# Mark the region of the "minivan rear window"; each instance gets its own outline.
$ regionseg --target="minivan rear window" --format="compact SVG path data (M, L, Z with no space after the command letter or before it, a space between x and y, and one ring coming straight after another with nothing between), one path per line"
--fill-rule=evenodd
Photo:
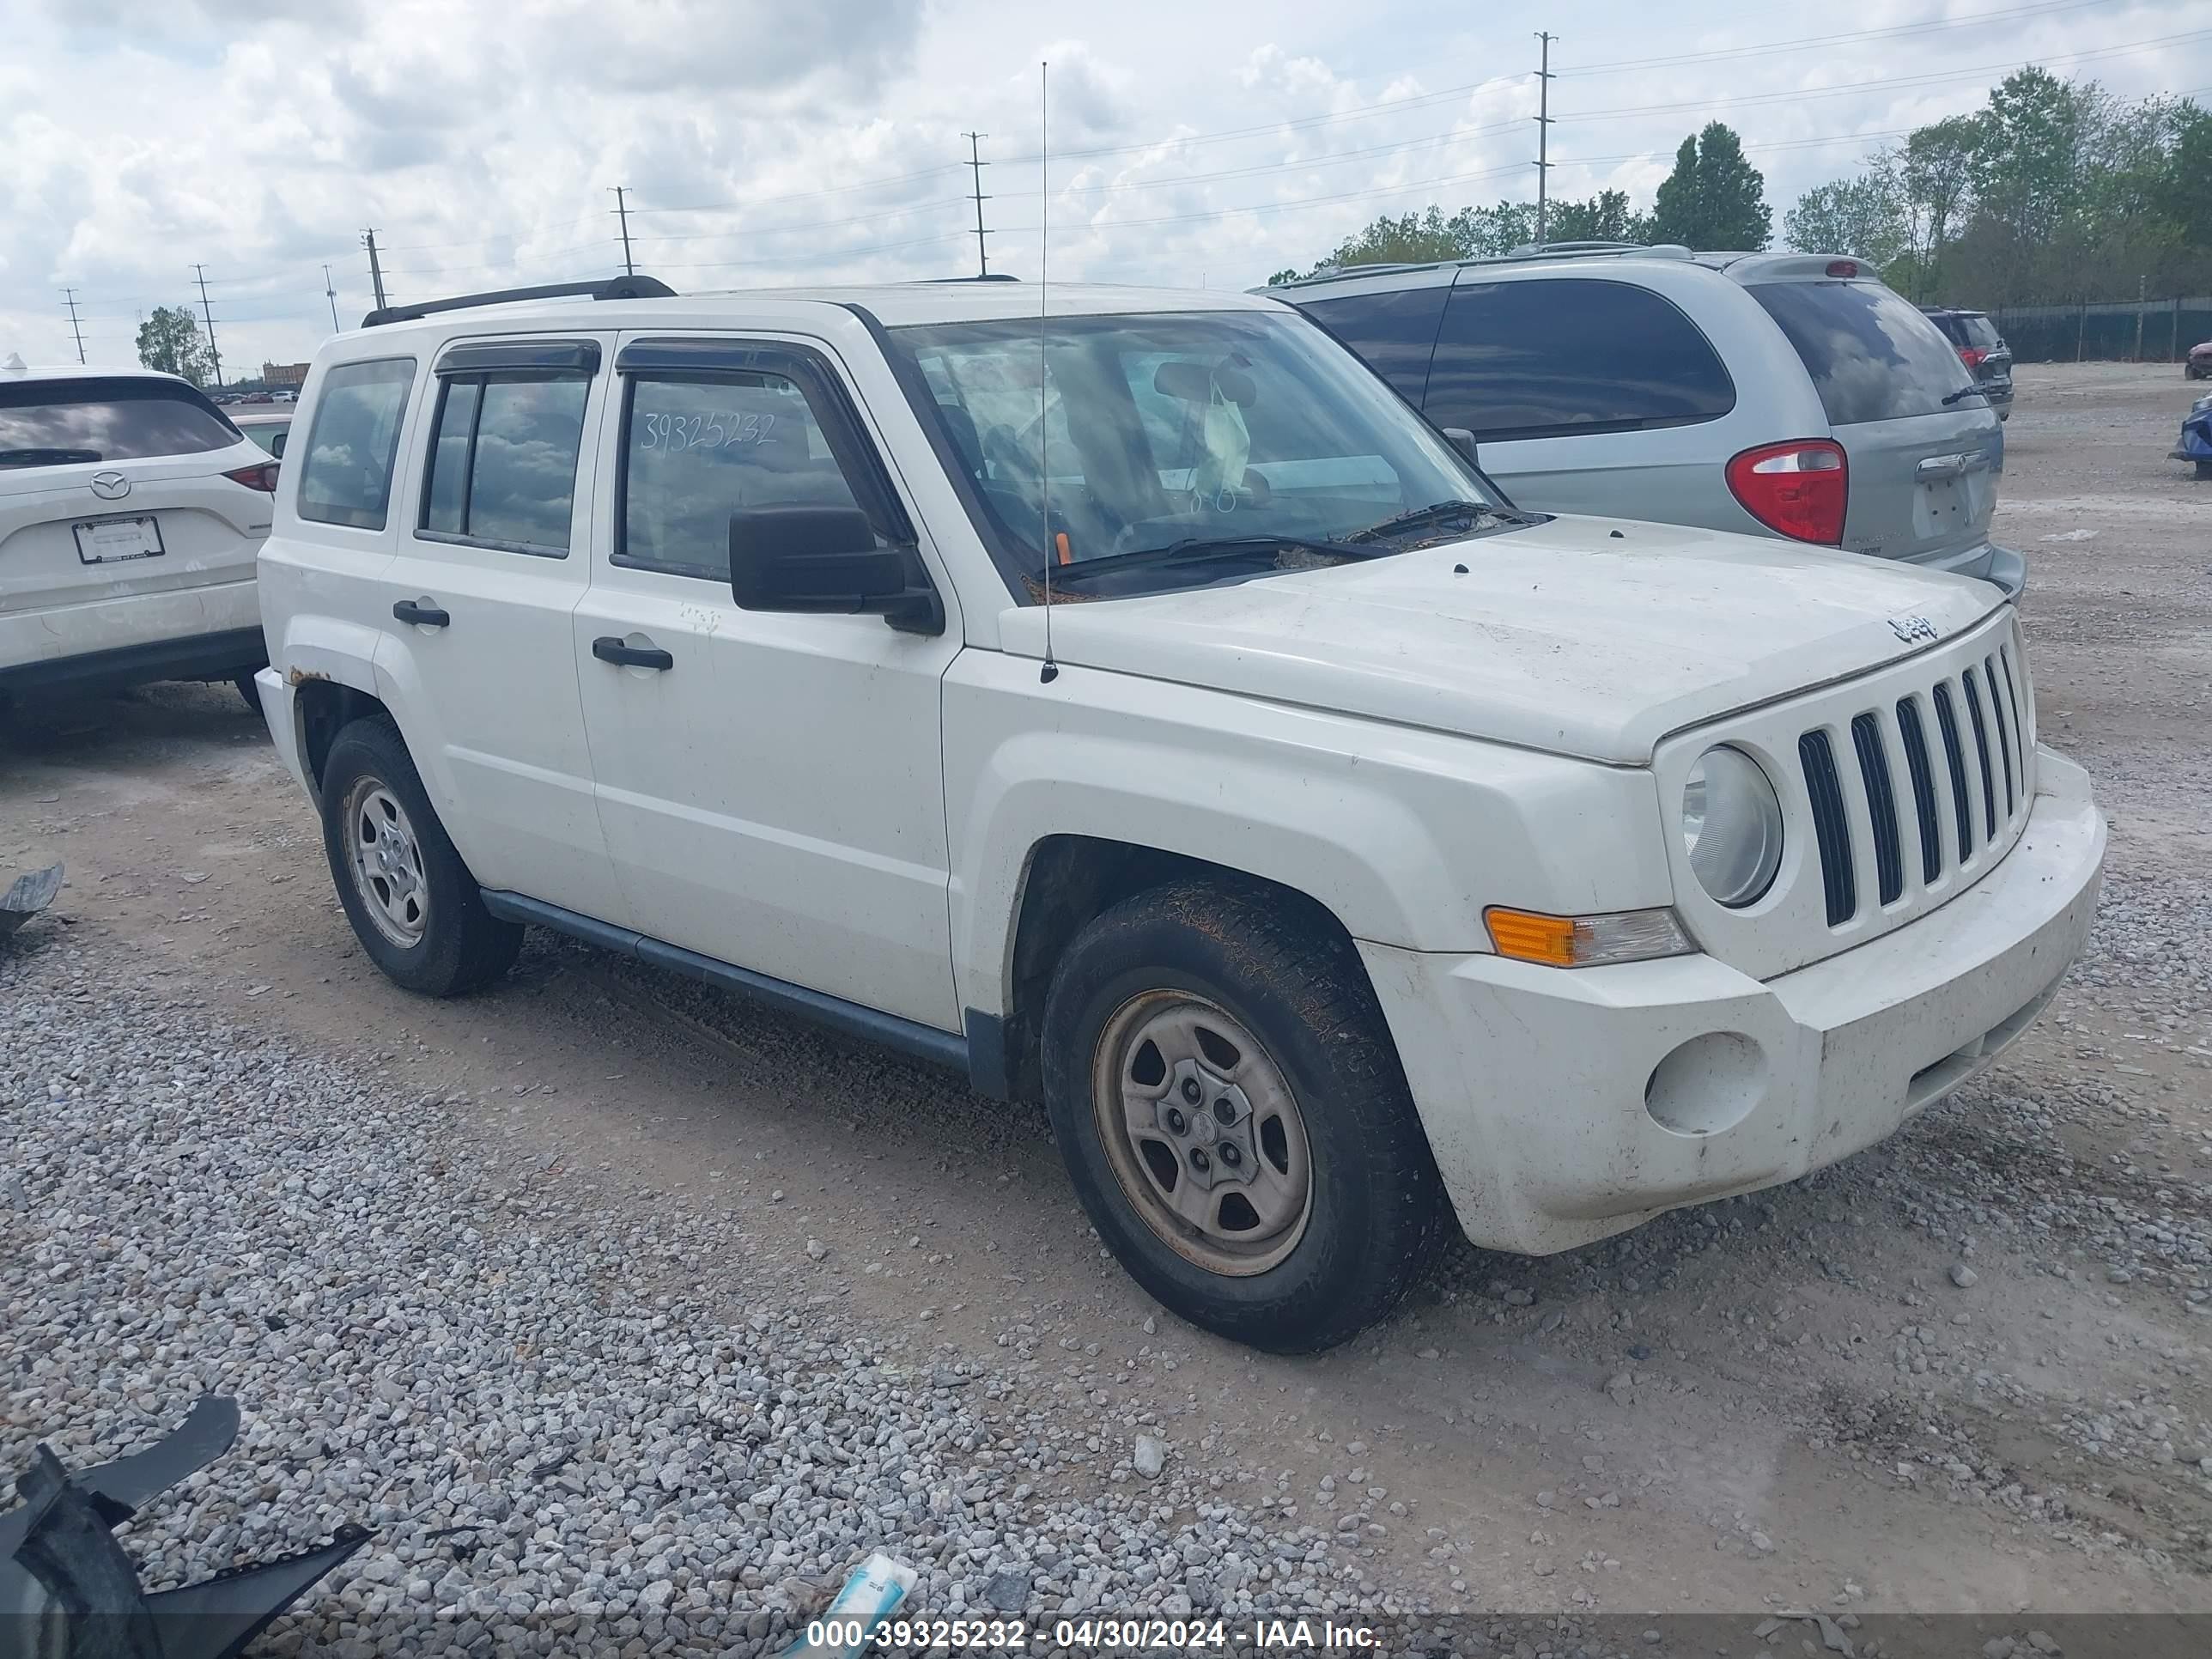
M1848 425L1943 412L1945 397L1972 383L1951 342L1917 309L1888 288L1864 283L1816 281L1754 284L1747 289L1780 327L1808 369L1832 425Z
M1735 404L1734 383L1712 346L1695 324L1666 298L1641 286L1613 280L1571 278L1471 283L1463 278L1453 288L1426 384L1425 414L1438 427L1462 428L1486 441L1574 436L1686 425L1719 418Z
M239 442L240 433L203 395L187 386L128 377L88 378L0 386L0 467L15 468L104 462L201 453L228 448Z

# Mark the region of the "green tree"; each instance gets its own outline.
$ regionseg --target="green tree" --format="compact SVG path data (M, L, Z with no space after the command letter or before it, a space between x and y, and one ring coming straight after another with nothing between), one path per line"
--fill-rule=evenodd
M1547 212L1547 239L1553 241L1614 241L1637 243L1651 240L1651 216L1631 210L1626 191L1607 189L1583 201L1566 200L1551 204Z
M137 330L137 346L141 364L149 369L179 375L198 386L205 385L211 374L211 363L206 343L188 306L157 307Z
M1911 210L1901 176L1893 157L1880 156L1858 177L1836 179L1807 191L1784 216L1784 235L1790 247L1802 252L1850 253L1884 270L1913 252Z
M1912 225L1914 283L1908 290L1917 296L1932 287L1940 276L1942 250L1964 217L1971 200L1976 159L1986 132L1980 116L1952 117L1914 130L1907 138L1899 166Z
M2202 250L2212 250L2212 114L2191 102L2185 102L2175 118L2173 138L2160 176L2153 191L2153 200L2160 215L2169 222L2185 243Z
M2083 163L2087 140L2102 112L2099 88L2063 82L2042 67L2032 65L2010 74L1991 93L1973 163L1973 182L1982 213L2002 225L2023 244L2048 243L2083 200L2087 181Z
M1745 159L1739 137L1725 125L1715 121L1681 142L1673 171L1657 189L1651 234L1658 240L1701 249L1755 250L1765 247L1771 234L1771 214L1764 198L1764 176Z
M1447 218L1438 206L1431 205L1425 212L1377 218L1355 236L1348 237L1308 273L1285 268L1268 279L1278 283L1329 269L1384 264L1444 261L1503 253L1533 239L1534 205L1502 201L1490 208L1466 207Z

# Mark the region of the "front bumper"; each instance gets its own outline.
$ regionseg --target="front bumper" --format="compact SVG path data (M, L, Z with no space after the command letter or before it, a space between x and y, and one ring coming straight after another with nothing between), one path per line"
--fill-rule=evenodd
M1360 943L1446 1186L1469 1238L1485 1247L1538 1255L1571 1248L1631 1227L1660 1212L1789 1181L1878 1141L1990 1063L2044 1007L2088 932L2101 876L2106 830L2080 767L2039 750L2037 799L2020 842L1995 871L1937 910L1869 943L1761 984L1706 955L1577 971L1544 968L1488 955L1442 957Z

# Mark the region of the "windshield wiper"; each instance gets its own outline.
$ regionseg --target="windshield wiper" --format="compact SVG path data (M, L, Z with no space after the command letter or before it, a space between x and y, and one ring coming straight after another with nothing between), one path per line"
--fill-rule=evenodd
M1988 394L1980 385L1969 385L1949 394L1940 400L1942 406L1948 407L1966 397L1974 395L1983 396L1986 400Z
M57 448L20 448L0 451L0 465L9 466L54 465L96 462L103 459L102 453L97 450Z
M1231 537L1197 537L1183 538L1163 547L1105 556L1054 568L1054 583L1078 581L1098 572L1170 566L1259 551L1296 550L1349 559L1367 559L1377 556L1374 548L1345 542L1287 535L1244 535Z
M1349 534L1343 539L1352 543L1363 543L1440 520L1465 517L1471 521L1487 515L1511 522L1511 515L1486 503L1464 500L1449 500L1402 513Z

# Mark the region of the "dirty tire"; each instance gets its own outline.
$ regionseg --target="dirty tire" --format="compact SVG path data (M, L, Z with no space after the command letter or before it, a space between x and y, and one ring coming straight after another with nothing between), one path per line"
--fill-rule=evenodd
M522 943L523 927L493 916L483 905L479 887L451 842L427 796L404 740L387 716L354 720L338 733L325 761L320 785L325 845L333 881L349 921L364 951L388 977L407 989L437 997L459 996L481 988L499 978L514 963ZM407 946L393 943L372 920L349 864L342 819L355 787L368 779L381 785L404 808L417 845L429 902L427 921L420 939Z
M1078 1194L1099 1234L1133 1278L1168 1309L1195 1325L1256 1348L1286 1353L1316 1352L1342 1343L1384 1315L1401 1297L1437 1248L1446 1212L1440 1181L1379 1006L1349 939L1286 914L1279 896L1200 882L1154 890L1125 901L1083 927L1061 957L1048 995L1042 1031L1042 1070L1048 1113ZM1200 1267L1162 1238L1145 1219L1117 1176L1093 1103L1093 1061L1116 1016L1134 1001L1160 990L1191 994L1218 1006L1255 1038L1293 1096L1309 1151L1311 1193L1301 1233L1286 1256L1261 1271L1239 1276Z
M255 677L256 670L246 670L236 675L232 682L251 713L257 716L262 715L264 711Z
M2199 459L2195 462L2195 477L2199 481L2212 480L2212 460Z

